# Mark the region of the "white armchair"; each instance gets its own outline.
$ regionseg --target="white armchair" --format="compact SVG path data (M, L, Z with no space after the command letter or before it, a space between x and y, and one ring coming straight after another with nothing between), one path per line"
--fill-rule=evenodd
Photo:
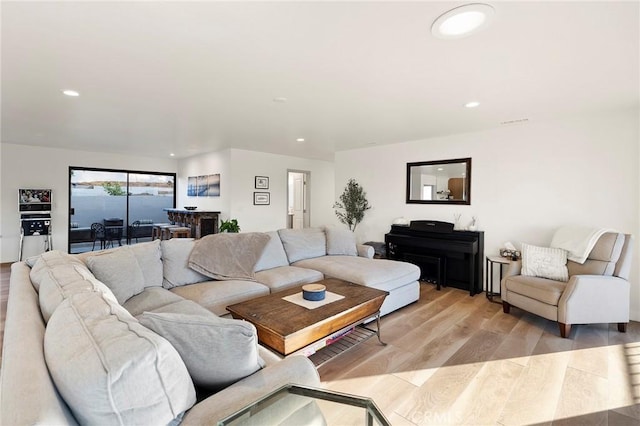
M630 298L630 285L628 280L631 266L632 236L619 233L606 233L599 238L584 264L568 261L569 281L564 282L529 276L520 275L521 261L511 262L510 267L501 283L502 289L503 311L508 314L512 305L558 323L561 336L568 338L572 324L617 323L619 332L625 332L629 320Z

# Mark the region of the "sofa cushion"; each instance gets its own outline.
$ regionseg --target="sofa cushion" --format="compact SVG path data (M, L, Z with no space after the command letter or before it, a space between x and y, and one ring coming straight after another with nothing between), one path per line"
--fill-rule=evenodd
M87 257L87 263L91 271L97 279L101 281L111 289L119 303L122 304L133 296L142 292L145 287L144 275L140 266L129 247L125 246L118 250L93 256Z
M278 267L289 265L288 259L277 231L267 232L267 236L271 237L254 268L254 271L257 272Z
M312 269L303 268L292 266L283 266L261 271L256 273L256 280L261 283L269 287L271 293L283 290L298 285L315 282L323 279L324 275L320 272Z
M121 304L134 295L139 294L146 287L162 286L163 270L159 239L151 242L138 244L82 255L82 257L95 276L112 290Z
M183 298L162 287L150 287L145 289L139 294L134 296L129 299L122 305L131 315L135 317L141 314L145 311L152 311L177 302L184 301Z
M167 424L178 417L195 403L195 389L184 364L176 350L164 339L141 325L123 308L98 292L76 294L64 300L52 315L45 332L44 347L46 362L58 390L71 409L80 424Z
M568 281L567 256L567 251L559 248L543 247L536 246L522 243L522 275L545 278L552 280L556 280L565 282Z
M52 250L31 258L30 259L33 265L30 271L30 279L36 291L39 291L40 283L44 276L48 274L49 269L56 266L61 265L71 264L84 265L82 261L74 256L72 256L57 250Z
M175 313L159 313L145 312L139 318L141 324L149 328L165 338L173 345L181 356L195 384L204 387L216 390L221 389L255 372L264 366L258 355L258 342L256 328L250 323L245 321L220 318L207 311L208 315L199 315Z
M257 282L238 280L229 280L225 281L211 281L176 287L170 290L172 292L188 300L192 300L220 317L227 314L226 306L269 294L269 288L266 286Z
M74 294L85 292L100 292L104 293L106 297L116 303L117 301L111 290L102 283L93 277L84 265L69 263L50 268L48 272L41 281L39 293L38 293L40 309L45 323L48 322L55 309L61 304L63 300Z
M300 260L319 257L326 255L326 239L324 230L320 228L306 228L302 229L282 229L278 231L281 240L289 262L291 264Z
M504 278L504 284L507 290L542 302L556 307L560 298L566 286L565 282L558 281L537 277L518 275Z
M182 298L176 295L173 295L180 299L168 304L145 311L145 312L160 313L182 314L206 316L210 315L214 316L216 315L193 301ZM143 312L136 316L137 318L145 313Z
M325 228L326 238L326 251L327 255L342 255L357 256L358 252L356 244L356 238L354 233L347 228L332 226L328 226Z
M192 269L188 265L189 256L195 244L195 240L190 238L173 238L161 241L161 246L163 269L163 281L162 286L167 289L183 285L191 284L199 282L208 281L208 277Z
M162 254L160 246L160 240L155 240L150 242L140 243L128 246L130 247L138 262L140 267L142 270L145 281L145 287L161 287L163 280L163 273Z
M382 290L389 291L419 279L420 273L419 267L410 263L381 259L370 259L352 256L326 256L297 262L293 266L302 267L321 271L327 277L331 277Z

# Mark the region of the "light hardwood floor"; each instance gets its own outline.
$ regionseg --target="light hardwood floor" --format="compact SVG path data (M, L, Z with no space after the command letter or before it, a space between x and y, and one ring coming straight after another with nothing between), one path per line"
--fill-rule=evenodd
M421 284L421 297L418 302L382 318L382 337L389 345L382 346L372 338L331 360L319 369L323 386L332 390L371 397L394 426L459 424L480 425L488 424L513 425L640 425L640 322L630 322L627 333L619 333L614 325L591 325L573 326L569 340L559 338L557 324L513 308L510 315L503 314L499 304L489 302L482 294L471 298L465 291L448 288L438 291L430 284ZM0 337L3 330L9 284L9 266L3 263L0 267ZM363 420L358 418L352 423L348 413L332 409L332 424L348 425Z
M560 339L557 324L514 308L509 315L503 313L500 304L490 302L482 295L471 297L464 291L448 288L438 292L429 284L421 284L421 301L382 318L382 338L389 344L384 348L373 338L341 355L319 368L323 386L332 390L372 397L393 425L444 425L448 424L491 425L557 424L640 425L640 322L630 322L627 333L619 333L615 325L588 325L574 326L569 339ZM345 413L336 412L337 424L348 424Z

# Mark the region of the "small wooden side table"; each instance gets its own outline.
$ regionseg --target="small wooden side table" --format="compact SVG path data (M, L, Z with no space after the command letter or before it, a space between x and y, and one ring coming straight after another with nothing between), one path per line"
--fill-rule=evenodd
M493 298L497 296L498 298L500 295L500 284L499 282L498 288L498 292L494 292L493 285L494 278L493 269L493 265L498 264L499 268L500 283L503 276L503 265L507 265L510 263L510 259L497 255L492 255L490 256L486 256L486 296L488 300L493 302Z

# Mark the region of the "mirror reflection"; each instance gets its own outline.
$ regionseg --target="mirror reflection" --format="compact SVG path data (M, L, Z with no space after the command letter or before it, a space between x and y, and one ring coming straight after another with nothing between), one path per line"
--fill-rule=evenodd
M407 203L438 204L470 204L471 157L451 160L416 162L407 164Z

